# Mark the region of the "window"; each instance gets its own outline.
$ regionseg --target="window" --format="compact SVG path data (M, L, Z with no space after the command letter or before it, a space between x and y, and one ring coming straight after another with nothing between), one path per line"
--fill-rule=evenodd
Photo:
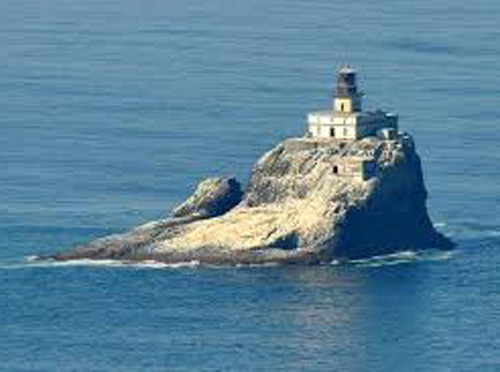
M334 174L338 174L339 170L339 169L337 165L333 166L333 172Z
M330 137L335 137L335 128L330 128Z
M341 103L341 111L344 111L344 103Z

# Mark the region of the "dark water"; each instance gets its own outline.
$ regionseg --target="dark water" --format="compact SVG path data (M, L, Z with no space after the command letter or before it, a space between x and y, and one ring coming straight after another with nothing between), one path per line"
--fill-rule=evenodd
M194 1L56 0L48 1L2 0L0 7L0 233L0 369L7 371L464 371L500 371L500 271L500 149L500 27L500 2L492 0L469 2L438 0L420 2L301 0ZM414 134L424 164L430 212L436 225L460 245L454 254L417 255L407 252L390 259L319 268L276 267L218 268L101 265L25 265L24 256L46 253L163 216L176 203L183 200L198 181L210 175L234 175L246 181L253 160L279 140L303 132L305 112L328 106L336 64L348 63L359 67L368 104L400 112L402 128Z

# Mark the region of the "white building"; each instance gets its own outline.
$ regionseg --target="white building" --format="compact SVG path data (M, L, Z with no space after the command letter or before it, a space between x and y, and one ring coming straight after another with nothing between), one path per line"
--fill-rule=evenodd
M338 72L336 85L332 110L313 112L308 114L308 119L309 137L316 138L331 138L343 140L354 140L376 135L381 131L384 136L393 136L397 131L398 119L397 115L378 110L370 112L362 112L362 94L358 91L355 70L349 67L343 67Z

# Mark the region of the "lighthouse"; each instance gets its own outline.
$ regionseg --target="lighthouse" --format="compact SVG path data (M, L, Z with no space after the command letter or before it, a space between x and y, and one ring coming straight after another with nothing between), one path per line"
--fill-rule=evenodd
M362 100L363 94L359 91L357 81L357 72L351 67L345 66L338 69L335 86L332 109L323 111L313 112L308 114L308 136L317 139L333 139L345 141L350 141L360 139L371 136L376 136L383 132L385 136L390 136L397 132L398 118L397 114L387 113L379 109L365 112L362 109Z
M356 74L355 70L349 67L343 67L338 72L333 105L335 111L342 113L346 113L361 112L362 108L362 94L358 91L356 79Z

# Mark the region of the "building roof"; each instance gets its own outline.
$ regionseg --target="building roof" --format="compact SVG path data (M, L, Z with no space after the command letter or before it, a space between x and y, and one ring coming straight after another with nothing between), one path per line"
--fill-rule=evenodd
M339 69L339 73L346 73L344 74L352 73L356 73L356 70L353 68L349 66L343 66Z
M385 116L397 116L397 114L393 113L386 113L385 111L378 109L379 110L348 113L344 113L332 110L326 110L310 112L309 111L308 115L329 116L341 117L345 116L346 117L353 117L351 116L360 117L364 117L384 115Z

